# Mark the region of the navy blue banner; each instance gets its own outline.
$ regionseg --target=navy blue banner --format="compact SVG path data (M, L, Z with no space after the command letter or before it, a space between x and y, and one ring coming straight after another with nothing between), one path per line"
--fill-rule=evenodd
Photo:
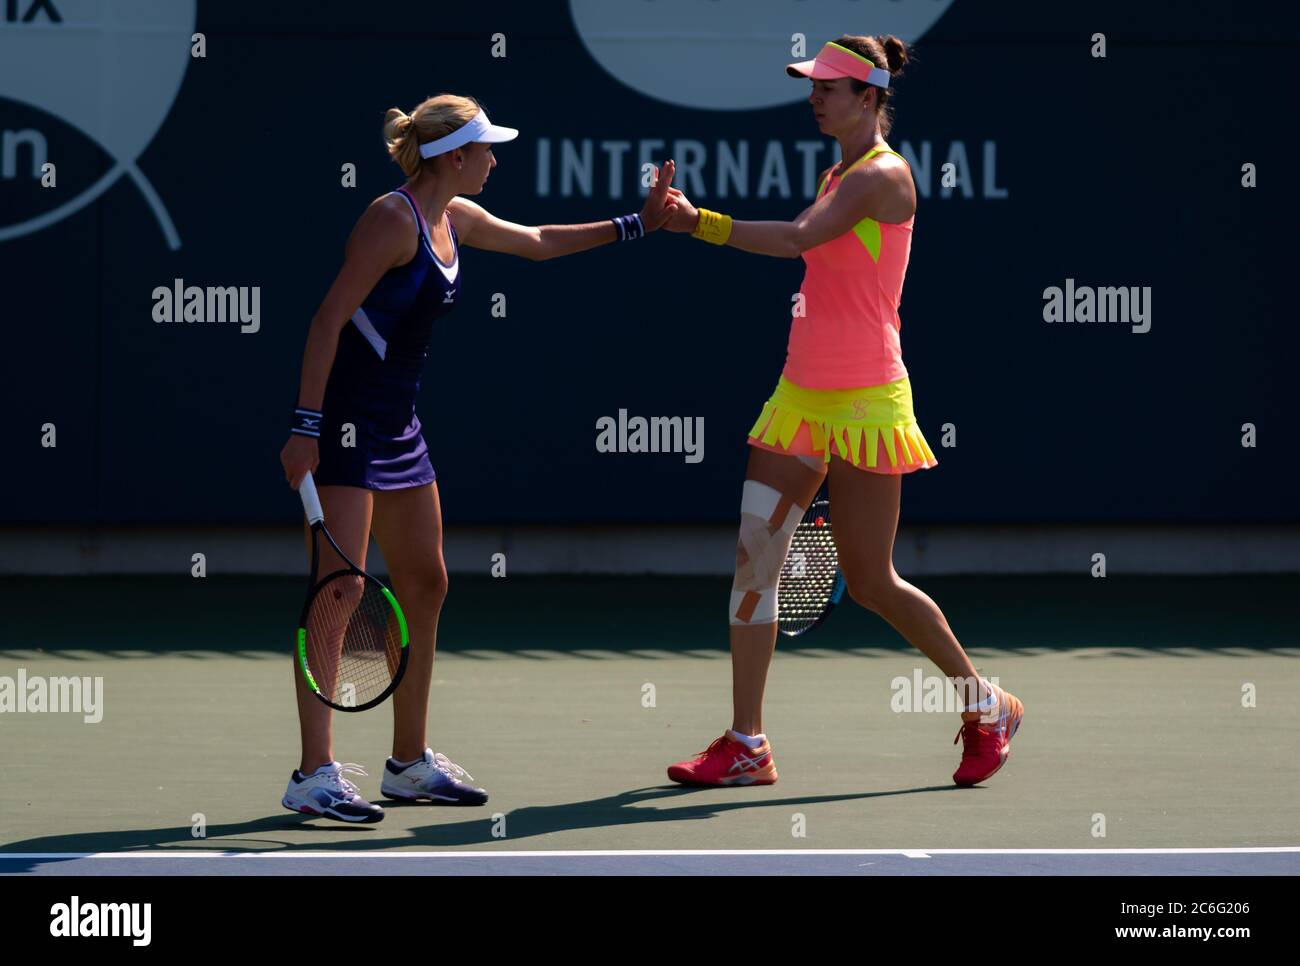
M893 145L911 161L921 197L902 305L902 340L921 425L941 464L906 481L905 521L1294 521L1296 310L1289 279L1295 244L1294 14L1263 4L734 0L586 0L447 6L418 2L12 2L0 6L0 240L7 349L3 354L0 514L4 522L290 522L301 514L279 466L309 322L341 263L344 241L368 202L404 181L381 141L382 113L444 91L474 96L521 137L494 150L498 164L477 202L501 218L525 224L588 222L640 209L640 164L677 159L677 184L695 202L742 219L789 220L812 201L817 174L838 159L834 142L818 135L804 82L785 77L796 34L805 34L809 56L838 33L899 33L917 52L896 88ZM780 374L802 261L767 258L664 233L540 263L465 248L459 302L437 331L418 404L449 522L732 521L738 512L749 428ZM600 452L600 425L623 418L678 417L703 431L694 452ZM194 286L205 292L203 322L159 308Z

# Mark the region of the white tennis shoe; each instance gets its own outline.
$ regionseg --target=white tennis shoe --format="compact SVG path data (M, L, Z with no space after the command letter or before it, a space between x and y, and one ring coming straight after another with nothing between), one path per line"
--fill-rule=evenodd
M385 765L381 793L387 798L405 801L428 799L434 802L461 805L480 805L486 803L488 796L484 790L471 785L461 779L473 780L473 776L442 754L426 748L420 760L402 767L390 756Z
M342 776L346 772L364 777L368 774L358 764L331 762L306 777L295 769L282 801L283 806L292 811L353 823L374 823L384 818L384 809L361 798L357 786Z

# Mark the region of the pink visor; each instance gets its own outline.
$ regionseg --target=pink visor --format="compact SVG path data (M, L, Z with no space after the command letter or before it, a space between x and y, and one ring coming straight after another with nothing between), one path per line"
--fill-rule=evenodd
M890 76L889 71L876 67L868 59L836 43L828 42L823 47L815 59L788 65L786 69L790 76L801 76L816 79L832 79L842 77L851 77L882 88L889 88Z

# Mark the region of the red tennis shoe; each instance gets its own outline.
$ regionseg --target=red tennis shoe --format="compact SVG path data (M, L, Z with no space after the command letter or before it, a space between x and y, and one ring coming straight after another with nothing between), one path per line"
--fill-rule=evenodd
M1017 731L1024 713L1023 703L1009 693L998 687L999 705L995 720L988 722L977 720L964 722L954 741L963 740L962 761L952 777L958 786L971 786L983 781L997 772L1009 758L1009 742Z
M758 749L752 749L724 733L696 758L669 766L667 772L669 779L683 784L717 786L774 784L778 777L769 744L766 738Z

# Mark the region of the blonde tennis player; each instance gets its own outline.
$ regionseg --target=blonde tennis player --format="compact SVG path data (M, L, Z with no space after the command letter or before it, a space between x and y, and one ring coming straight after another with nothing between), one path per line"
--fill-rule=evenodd
M330 530L341 547L363 570L371 532L381 548L410 631L409 667L393 694L394 725L391 757L385 762L380 790L386 798L458 805L482 805L489 796L462 767L426 745L426 731L438 619L447 588L439 491L414 405L436 329L456 307L462 282L461 246L544 261L620 241L633 241L660 227L675 209L665 200L674 165L668 164L638 212L586 224L527 226L502 220L465 196L480 194L496 164L492 145L515 139L518 130L493 124L475 98L444 94L425 100L410 113L388 110L383 131L389 152L408 180L373 201L360 217L347 242L344 263L308 330L296 407L281 458L287 482L296 489L309 471L313 474ZM313 697L295 665L294 675L301 734L301 757L281 803L291 810L353 823L381 821L383 808L366 800L344 773L366 775L363 768L333 760L330 707ZM322 548L321 574L343 566L328 545Z

